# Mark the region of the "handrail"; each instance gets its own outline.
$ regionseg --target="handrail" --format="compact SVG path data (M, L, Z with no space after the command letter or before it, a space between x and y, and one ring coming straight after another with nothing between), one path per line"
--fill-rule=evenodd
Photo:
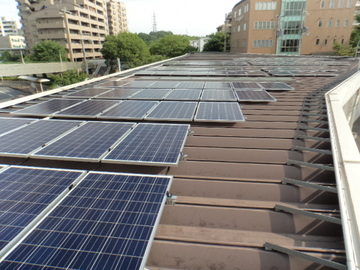
M360 270L360 199L359 195L360 185L360 154L352 133L352 128L353 122L357 119L354 119L355 107L360 106L358 103L354 107L355 102L359 102L358 95L360 86L360 71L359 71L326 94L326 99L328 111L329 126L334 162L335 171L343 229L347 259L347 266L349 270Z

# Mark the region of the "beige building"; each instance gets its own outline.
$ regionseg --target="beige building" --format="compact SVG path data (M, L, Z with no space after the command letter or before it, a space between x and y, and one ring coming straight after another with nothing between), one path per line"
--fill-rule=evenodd
M16 35L20 34L19 31L19 29L18 22L14 20L10 20L5 17L1 17L0 20L0 36Z
M72 61L82 61L86 56L86 59L94 59L102 56L100 50L104 41L105 37L109 33L106 6L106 0L43 0L39 1L17 0L26 41L27 47L30 51L35 44L46 39L58 42L64 46L68 51L68 58Z
M124 3L117 0L107 0L108 23L109 27L109 33L112 35L116 35L122 32L128 32L128 27L127 12L126 7Z
M0 37L0 49L22 49L26 48L25 39L23 36L13 35L7 35L9 36L4 36Z
M338 42L345 45L349 44L356 4L354 0L282 0L272 1L242 0L234 6L232 13L232 24L231 47L231 52L248 53L275 54L297 55L302 54L324 54L333 52L333 43Z

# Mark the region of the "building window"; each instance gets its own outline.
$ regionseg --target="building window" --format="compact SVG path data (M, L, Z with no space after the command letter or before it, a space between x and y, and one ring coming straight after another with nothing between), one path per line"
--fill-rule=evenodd
M306 6L306 1L292 1L290 2L286 2L285 5L284 16L302 16Z
M340 27L340 20L337 20L336 23L336 27Z
M282 29L284 29L284 35L289 35L300 34L301 30L301 21L287 21L282 23Z
M244 8L244 13L248 12L249 10L249 4L246 4ZM276 8L275 7L275 9L276 9Z
M276 10L276 4L278 4L274 1L270 2L256 2L255 9L256 10Z
M352 2L352 0L348 0L347 5L348 8L352 8L353 3L352 5L353 0Z
M316 39L316 45L320 45L320 39Z
M273 40L254 40L253 45L253 47L257 48L272 47L273 47Z
M333 44L337 43L336 42L336 39L333 39Z
M331 0L330 3L329 8L335 8L335 0Z
M238 26L238 32L242 31L241 30L241 26L239 24Z
M247 27L247 24L245 22L243 26L244 31L246 31Z
M349 20L345 20L344 23L344 27L348 27L349 25Z
M281 46L281 52L298 52L299 50L299 43L300 45L299 39L290 39L288 40L283 40Z
M329 20L327 25L328 27L332 27L332 20Z
M235 11L234 13L234 17L235 19L237 15L237 11Z
M242 14L242 9L240 8L238 12L239 16L243 15Z
M345 7L344 6L344 0L340 0L339 3L338 7L341 8Z
M318 23L318 27L322 27L322 20L319 20Z
M324 41L324 45L327 45L328 44L328 40L326 38Z
M269 21L267 22L255 22L255 29L274 29L275 27L275 22L273 21Z
M323 9L325 8L326 2L327 1L321 1L320 8Z
M344 39L342 39L341 42L341 44L344 44Z

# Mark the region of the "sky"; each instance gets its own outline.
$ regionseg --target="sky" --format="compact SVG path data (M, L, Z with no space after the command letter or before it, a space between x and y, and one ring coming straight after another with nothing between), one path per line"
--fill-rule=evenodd
M143 32L148 33L153 30L153 14L155 14L158 31L170 31L176 34L186 34L192 36L205 36L215 32L217 27L225 22L225 14L231 12L233 6L239 2L239 0L223 0L219 1L199 0L121 0L126 4L128 16L129 31L135 33ZM5 16L9 19L19 20L18 13L15 0L0 0L0 16Z

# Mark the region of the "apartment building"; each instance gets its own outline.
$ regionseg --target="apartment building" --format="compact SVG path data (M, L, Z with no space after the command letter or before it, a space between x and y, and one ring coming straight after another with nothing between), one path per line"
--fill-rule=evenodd
M106 0L17 0L18 6L26 40L27 47L30 52L35 44L46 39L58 42L64 46L68 51L68 58L72 61L83 61L84 58L89 59L95 59L102 56L100 50L104 41L105 36L109 34L106 5Z
M231 48L231 52L248 53L275 54L282 55L317 54L325 54L333 52L333 43L338 42L345 45L349 44L356 4L354 0L281 0L274 1L256 0L242 0L234 6L232 13L232 25Z
M25 39L23 36L15 35L8 35L6 36L1 36L0 39L0 49L22 49L26 48Z
M0 36L17 35L19 34L19 30L18 22L14 20L10 20L5 17L1 17L0 20Z
M109 33L112 35L116 35L122 32L128 32L128 27L127 12L126 7L124 3L117 0L107 0L107 9L108 17Z

